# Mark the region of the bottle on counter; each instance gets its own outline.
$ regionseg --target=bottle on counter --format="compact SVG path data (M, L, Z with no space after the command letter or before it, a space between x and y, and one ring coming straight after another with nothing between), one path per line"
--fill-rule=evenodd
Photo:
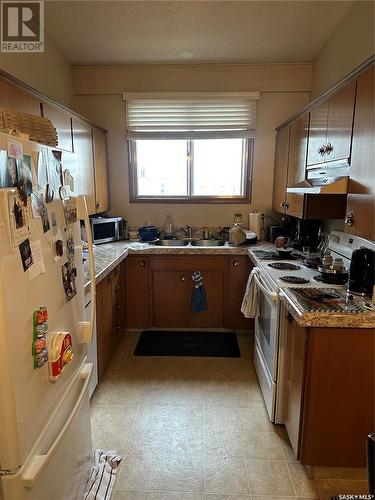
M174 236L174 228L173 221L170 215L168 214L166 217L164 224L164 238L167 239L172 239Z
M242 215L241 213L237 213L234 215L233 224L238 224L236 225L242 226L243 224L242 219Z

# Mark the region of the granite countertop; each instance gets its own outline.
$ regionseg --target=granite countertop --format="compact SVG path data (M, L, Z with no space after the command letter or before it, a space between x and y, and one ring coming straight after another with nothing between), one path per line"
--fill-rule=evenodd
M263 242L251 245L242 245L238 247L230 246L226 244L220 247L196 247L189 245L182 247L163 247L145 243L134 243L127 241L118 241L116 242L103 244L94 246L95 263L96 273L96 284L100 283L121 261L125 259L128 254L157 255L232 255L249 255L249 248L260 248L269 247L271 244ZM89 292L91 286L88 265L88 256L84 264L84 287L85 293Z
M296 299L296 297L290 288L282 288L279 295L280 299L285 306L299 325L303 327L343 328L375 328L375 312L361 308L362 312L346 313L323 311L315 311L307 312L303 310ZM358 304L361 302L358 298Z
M96 284L100 283L121 261L125 259L129 252L129 248L125 241L117 241L119 242L107 243L100 245L94 245L95 266ZM89 273L88 256L87 256L83 266L84 270L84 290L86 294L90 291L91 285Z

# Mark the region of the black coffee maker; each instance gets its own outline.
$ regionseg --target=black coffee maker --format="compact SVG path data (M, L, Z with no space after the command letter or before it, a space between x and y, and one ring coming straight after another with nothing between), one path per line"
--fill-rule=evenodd
M375 254L374 250L363 247L353 251L352 255L350 268L349 272L348 293L357 295L366 296L366 295L371 296L373 292L375 267L374 268Z

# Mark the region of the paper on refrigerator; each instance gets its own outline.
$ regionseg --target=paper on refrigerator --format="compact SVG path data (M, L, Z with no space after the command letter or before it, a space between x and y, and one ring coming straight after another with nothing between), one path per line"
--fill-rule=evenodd
M30 243L33 259L33 265L27 270L29 278L30 282L41 274L45 273L45 268L42 247L40 240L36 240Z

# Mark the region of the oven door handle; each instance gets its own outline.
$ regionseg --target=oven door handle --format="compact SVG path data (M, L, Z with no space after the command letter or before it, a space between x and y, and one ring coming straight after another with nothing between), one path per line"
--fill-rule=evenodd
M279 294L271 291L261 282L259 277L257 273L254 273L254 278L257 285L262 291L264 294L273 300L273 301L278 302L279 298Z

